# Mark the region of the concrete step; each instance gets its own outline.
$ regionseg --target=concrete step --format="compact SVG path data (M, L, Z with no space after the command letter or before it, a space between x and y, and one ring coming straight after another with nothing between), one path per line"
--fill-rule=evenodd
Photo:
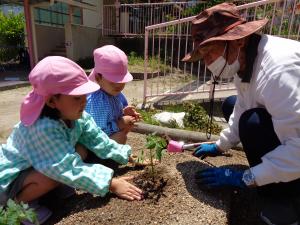
M46 54L45 57L48 56L61 56L65 57L67 56L66 52L66 48L64 44L60 44L50 51L50 53Z

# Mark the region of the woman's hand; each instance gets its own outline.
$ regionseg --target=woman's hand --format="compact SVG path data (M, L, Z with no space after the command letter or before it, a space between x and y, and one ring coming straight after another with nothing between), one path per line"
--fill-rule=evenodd
M215 156L222 155L222 152L215 143L203 143L197 147L193 153L193 155L201 159L203 159L208 156Z

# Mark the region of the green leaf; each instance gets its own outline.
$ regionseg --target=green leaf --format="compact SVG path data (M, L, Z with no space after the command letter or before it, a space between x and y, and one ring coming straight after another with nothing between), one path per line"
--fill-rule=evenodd
M162 153L163 149L156 149L156 157L160 162L162 158Z
M156 145L155 141L153 140L149 140L146 144L146 148L150 149L154 149Z
M20 204L15 203L13 200L9 199L7 203L7 205L5 209L1 207L0 210L0 225L5 224L10 225L14 225L19 224L24 220L28 220L33 223L38 224L37 216L33 209L30 209L27 204L20 203Z
M137 161L139 163L143 163L144 161L144 150L142 149L139 154Z

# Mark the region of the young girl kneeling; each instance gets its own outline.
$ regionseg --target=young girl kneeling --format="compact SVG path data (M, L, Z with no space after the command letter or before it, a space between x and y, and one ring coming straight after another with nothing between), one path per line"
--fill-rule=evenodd
M103 196L111 191L121 198L129 200L142 200L142 191L127 181L130 177L113 178L113 170L100 164L88 164L83 162L87 153L81 150L77 152L75 147L77 143L81 144L91 151L98 157L104 159L111 159L121 164L127 164L131 153L131 146L119 144L109 138L95 123L91 116L84 112L86 101L86 95L100 89L97 84L89 80L82 68L72 61L66 58L57 56L51 56L44 59L37 64L28 77L34 89L24 98L21 108L21 122L16 125L6 144L0 147L0 205L5 205L9 197L19 202L32 202L58 186L63 184L98 195ZM51 216L51 211L44 207L35 207L40 223L44 222Z

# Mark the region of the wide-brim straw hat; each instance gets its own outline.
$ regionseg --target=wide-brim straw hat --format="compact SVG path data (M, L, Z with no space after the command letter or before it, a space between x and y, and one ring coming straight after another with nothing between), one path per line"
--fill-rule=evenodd
M200 59L199 48L200 48L208 43L215 41L231 41L241 39L250 35L258 31L266 25L269 19L264 19L247 22L239 13L237 6L231 3L223 3L214 6L205 10L198 15L192 22L192 30L191 32L194 43L194 50L186 55L182 60L192 62L196 61Z

